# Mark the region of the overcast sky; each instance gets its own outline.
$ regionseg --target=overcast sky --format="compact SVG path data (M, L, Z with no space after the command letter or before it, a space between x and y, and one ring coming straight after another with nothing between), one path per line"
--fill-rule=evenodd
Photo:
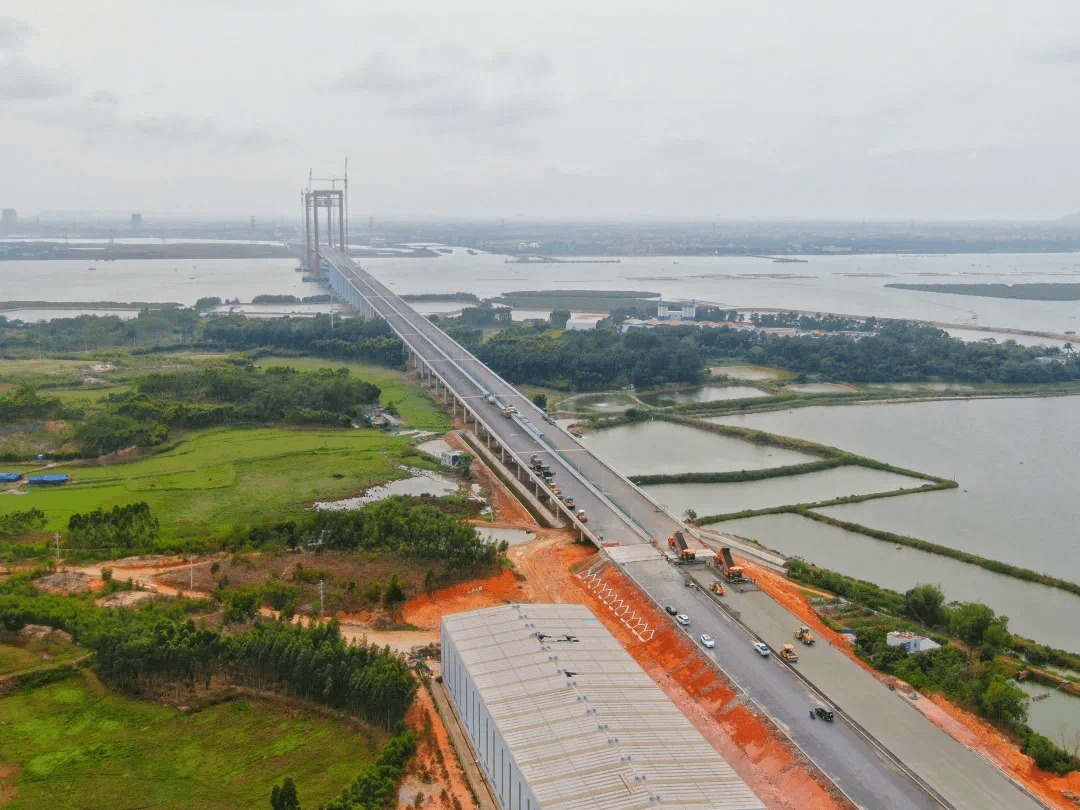
M312 167L317 177L340 173L348 155L353 217L740 218L773 217L878 219L1053 218L1080 210L1080 2L937 0L933 2L714 0L694 2L460 0L432 2L365 0L108 0L5 0L0 6L0 204L24 215L57 210L299 216L298 195Z

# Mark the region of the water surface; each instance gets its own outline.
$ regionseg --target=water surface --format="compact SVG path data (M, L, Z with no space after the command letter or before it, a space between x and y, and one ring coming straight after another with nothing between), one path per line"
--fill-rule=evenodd
M959 488L827 508L824 513L841 519L926 540L1080 582L1080 504L1077 461L1080 457L1080 396L998 399L973 399L803 408L765 413L719 417L708 420L758 429L830 445L906 468L957 480Z
M676 391L665 391L639 396L640 401L655 407L669 407L677 404L693 402L708 402L747 398L767 397L772 395L753 386L733 386L705 385L698 387Z
M738 439L711 433L683 425L660 421L645 421L592 433L582 438L585 444L624 475L655 474L749 470L785 466L813 461L816 457L794 451L757 445Z
M890 491L903 488L916 488L926 483L922 480L885 471L852 466L829 469L805 474L753 481L718 484L693 483L653 485L642 487L659 502L668 507L673 514L679 515L691 508L700 516L731 513L751 509L762 509L791 504L816 502L848 496Z

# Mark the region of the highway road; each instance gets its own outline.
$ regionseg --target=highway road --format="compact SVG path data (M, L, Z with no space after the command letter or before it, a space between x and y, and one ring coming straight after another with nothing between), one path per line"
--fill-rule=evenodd
M659 554L656 558L621 566L659 604L672 603L691 614L694 637L705 631L718 640L716 650L707 652L723 672L742 688L845 793L866 810L891 810L954 807L958 810L1036 810L1043 806L1010 782L998 769L945 734L836 649L821 645L802 651L799 666L832 705L846 712L857 725L850 725L840 717L832 725L808 719L808 708L822 702L781 660L761 658L752 648L750 632L777 648L788 640L799 619L761 592L722 596L736 618L717 608L709 595L683 587L684 569L706 583L713 575L699 566L681 569ZM339 274L333 281L336 291L347 298L350 284L429 367L433 368L506 449L526 464L534 452L550 465L564 493L573 495L588 516L587 528L597 537L626 546L645 545L686 527L560 427L543 422L543 411L369 274L330 248L324 256ZM881 750L879 743L901 759L930 789L925 790ZM483 401L488 392L520 412L511 419L502 418L501 407ZM859 728L870 730L875 742L859 734Z

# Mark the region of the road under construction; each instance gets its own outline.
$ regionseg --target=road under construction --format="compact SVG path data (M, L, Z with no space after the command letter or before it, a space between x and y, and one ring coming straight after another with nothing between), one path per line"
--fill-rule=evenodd
M404 343L410 364L480 442L559 520L593 542L657 604L677 606L692 622L682 629L694 638L705 632L715 638L715 647L703 651L855 805L868 809L955 808L959 810L1032 810L1046 806L975 752L949 736L832 645L819 644L802 650L798 664L759 655L752 642L763 642L778 651L802 621L755 587L729 587L721 598L707 592L722 573L708 564L680 565L678 546L669 552L666 540L679 531L702 547L700 535L662 507L556 423L526 397L338 249L323 244L320 253L333 291L365 318L383 317ZM808 719L808 707L823 703L835 708L837 722L828 725ZM546 466L563 492L576 500L572 507L553 493L542 467Z

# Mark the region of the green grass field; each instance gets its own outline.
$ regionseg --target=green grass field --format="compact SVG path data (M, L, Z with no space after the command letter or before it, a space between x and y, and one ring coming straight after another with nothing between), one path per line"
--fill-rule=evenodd
M193 810L227 810L268 807L271 789L287 775L295 779L303 805L313 807L329 800L353 781L363 765L373 759L385 736L366 727L314 716L285 704L268 705L255 701L230 701L190 714L109 691L89 673L75 673L65 680L37 688L25 688L0 698L0 762L20 769L14 780L18 794L5 807L11 810L55 810L99 808L189 808Z
M59 644L43 640L34 640L18 646L4 644L0 645L0 676L6 676L25 673L45 667L49 667L65 663L86 654L86 650L73 644Z
M408 439L389 436L375 430L243 428L217 428L191 433L176 449L141 460L108 466L66 465L49 470L71 474L72 482L62 487L31 489L24 495L2 499L0 513L38 508L47 514L47 531L65 530L71 514L146 500L161 523L163 538L207 534L237 524L256 523L295 514L306 501L342 497L376 483L403 477L405 473L397 466L410 446ZM410 464L431 467L425 457L408 458Z

